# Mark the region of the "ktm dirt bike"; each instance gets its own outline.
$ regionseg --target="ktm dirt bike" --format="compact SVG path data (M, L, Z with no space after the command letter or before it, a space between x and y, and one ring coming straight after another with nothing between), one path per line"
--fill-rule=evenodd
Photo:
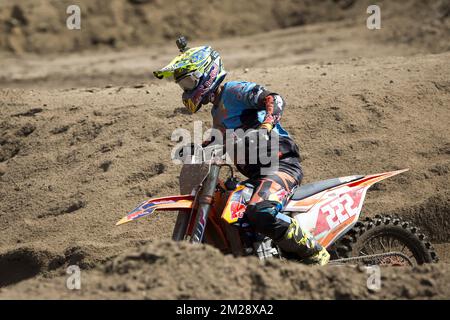
M314 236L331 254L331 264L352 263L370 265L413 265L436 262L438 258L431 244L416 226L398 217L382 216L360 220L362 206L368 189L377 182L409 170L407 169L368 175L358 175L335 178L302 185L294 190L288 198L282 210L275 218L284 220L297 219L301 228L309 230ZM283 252L271 239L252 232L245 218L245 210L253 192L252 186L236 179L231 165L224 163L224 156L218 152L208 161L203 179L195 186L190 194L180 195L151 199L140 204L117 223L119 225L150 215L157 211L179 211L174 228L172 239L176 241L188 240L192 243L206 243L214 246L226 254L232 254L236 256L255 255L261 259L276 258L298 260L296 256ZM219 177L220 170L225 167L229 169L228 177L224 180ZM199 167L192 165L192 171L199 172Z

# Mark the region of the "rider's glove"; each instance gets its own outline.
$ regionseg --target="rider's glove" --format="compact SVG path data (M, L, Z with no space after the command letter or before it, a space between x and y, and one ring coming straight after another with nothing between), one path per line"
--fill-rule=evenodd
M264 123L263 123L258 127L261 129L266 129L268 133L269 132L270 133L273 128L273 124L266 122Z

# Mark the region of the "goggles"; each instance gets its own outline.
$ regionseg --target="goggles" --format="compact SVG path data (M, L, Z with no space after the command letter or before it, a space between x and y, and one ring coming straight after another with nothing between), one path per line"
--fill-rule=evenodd
M202 76L202 73L197 70L189 73L185 75L181 78L176 81L177 84L185 91L190 91L196 88L198 85Z

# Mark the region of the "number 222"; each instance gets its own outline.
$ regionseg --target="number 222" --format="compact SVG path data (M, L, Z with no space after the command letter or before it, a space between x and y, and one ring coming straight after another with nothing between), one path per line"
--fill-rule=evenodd
M321 210L323 213L327 213L326 219L330 229L336 228L339 224L344 222L351 217L357 214L358 209L352 207L354 202L350 195L344 193L342 196L328 204L322 207Z

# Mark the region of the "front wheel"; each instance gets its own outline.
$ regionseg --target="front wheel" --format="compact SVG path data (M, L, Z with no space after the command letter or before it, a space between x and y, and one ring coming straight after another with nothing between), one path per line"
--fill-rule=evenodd
M346 258L364 256L394 252L398 252L407 257L415 265L427 263L437 262L438 258L430 242L427 240L425 235L419 232L419 228L411 225L410 223L399 218L393 218L389 216L382 216L378 215L374 218L368 218L363 222L357 222L351 231L336 243L334 253L335 258ZM378 264L385 265L410 265L409 261L399 255L396 257L389 257L378 259Z
M185 239L185 237L189 222L189 216L190 216L187 212L183 211L179 211L177 217L174 227L172 235L172 240L177 241L181 241Z

